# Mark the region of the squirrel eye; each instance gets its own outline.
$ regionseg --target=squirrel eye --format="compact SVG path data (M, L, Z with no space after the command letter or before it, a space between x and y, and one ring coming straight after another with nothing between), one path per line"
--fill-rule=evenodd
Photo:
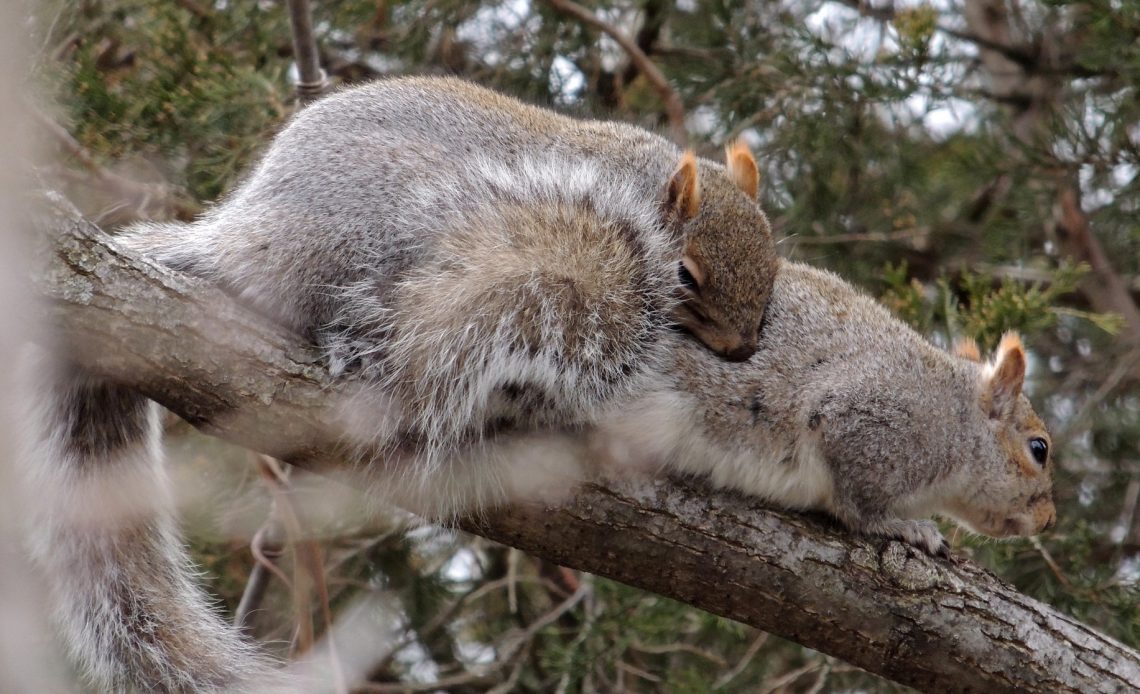
M678 263L678 276L681 283L685 288L695 293L699 291L699 286L696 280L683 261Z
M1048 443L1042 438L1038 437L1030 438L1029 447L1031 452L1035 460L1039 465L1044 466L1047 460L1048 452Z

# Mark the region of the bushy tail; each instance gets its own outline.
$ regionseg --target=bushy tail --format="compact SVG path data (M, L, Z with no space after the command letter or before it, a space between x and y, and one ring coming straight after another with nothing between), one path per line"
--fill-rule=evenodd
M192 566L176 534L170 511L168 481L161 466L160 435L155 405L125 387L95 381L72 372L51 377L39 415L43 430L31 469L35 493L41 498L32 524L33 552L49 583L58 620L72 655L91 684L101 691L175 692L208 691L259 691L273 685L275 674L269 664L213 611L204 593L194 583Z

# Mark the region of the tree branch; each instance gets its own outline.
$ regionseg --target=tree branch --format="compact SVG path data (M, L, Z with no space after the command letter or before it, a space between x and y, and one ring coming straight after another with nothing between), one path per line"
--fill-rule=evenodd
M665 76L636 42L615 27L597 18L592 12L571 0L547 0L550 5L558 11L569 16L610 36L629 56L631 61L657 92L663 103L675 143L683 147L687 145L688 137L684 122L684 105L676 91L670 86Z
M464 523L464 528L556 562L617 579L789 638L883 676L926 690L1050 692L1126 690L1140 680L1140 655L1043 604L1022 595L983 570L967 564L933 560L901 544L859 540L823 521L806 516L754 508L754 502L733 494L709 492L693 482L656 482L585 485L576 501L558 509L516 505ZM335 468L336 458L328 432L335 429L328 401L336 386L318 364L313 349L234 303L215 288L131 256L70 210L58 204L36 221L42 233L56 239L47 253L51 266L40 287L52 300L52 315L67 353L88 369L133 386L208 432L299 465Z
M1135 348L1140 346L1140 308L1130 294L1128 283L1116 272L1097 237L1093 234L1088 216L1081 207L1079 190L1075 184L1060 181L1058 185L1055 229L1059 244L1065 255L1088 264L1092 274L1082 282L1081 288L1095 310L1105 313L1114 313L1121 316L1126 326L1120 338L1126 345Z

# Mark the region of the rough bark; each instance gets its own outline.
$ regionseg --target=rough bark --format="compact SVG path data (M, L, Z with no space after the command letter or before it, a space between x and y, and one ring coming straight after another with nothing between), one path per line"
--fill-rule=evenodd
M708 491L691 482L644 482L586 486L574 502L559 508L517 506L464 523L472 531L554 561L626 582L783 636L899 682L933 691L1103 692L1132 690L1140 685L1140 654L1021 593L969 563L934 560L894 542L868 542L850 536L821 519L754 508L746 498ZM67 208L58 205L37 220L42 232L56 240L46 251L51 267L40 287L53 300L51 313L67 354L87 368L132 385L209 433L304 466L336 466L326 397L332 385L309 346L232 302L218 290L126 254Z

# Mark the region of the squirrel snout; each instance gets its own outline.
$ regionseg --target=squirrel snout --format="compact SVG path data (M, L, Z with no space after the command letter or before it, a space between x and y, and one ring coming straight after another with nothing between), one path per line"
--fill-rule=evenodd
M721 352L721 356L728 361L733 362L741 362L746 361L758 350L754 344L741 344L731 349Z

